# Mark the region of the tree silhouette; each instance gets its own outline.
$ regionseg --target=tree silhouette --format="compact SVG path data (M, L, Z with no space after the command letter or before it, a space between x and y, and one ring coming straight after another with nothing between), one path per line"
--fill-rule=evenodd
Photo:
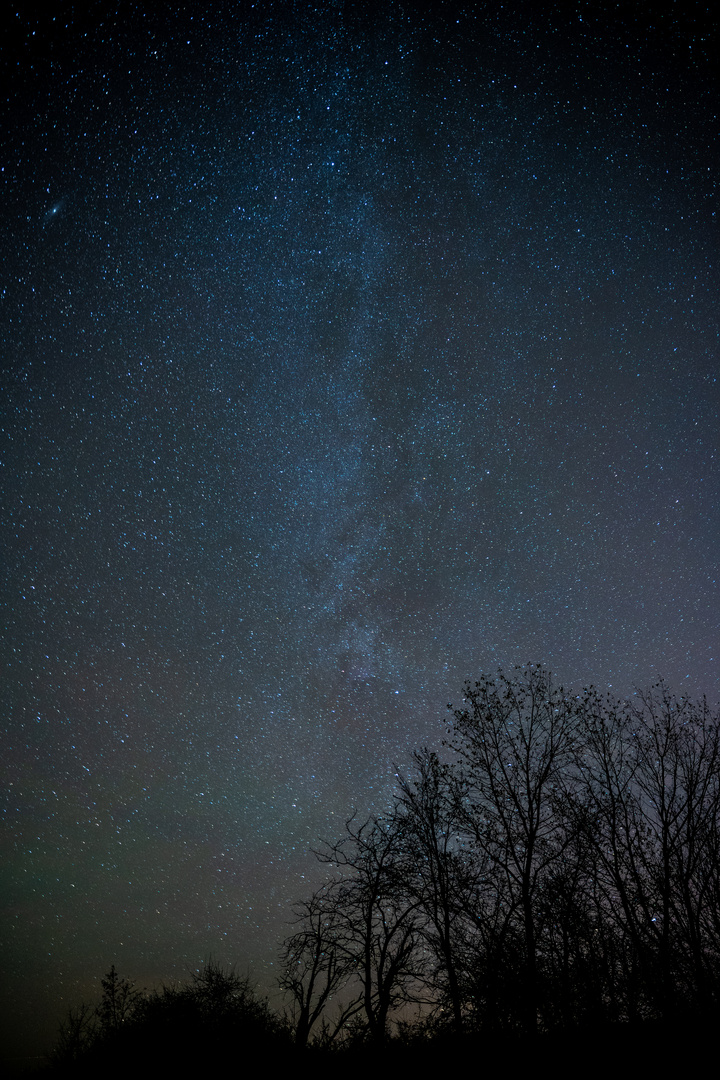
M103 994L100 1002L95 1011L99 1026L100 1035L106 1036L118 1030L120 1026L131 1018L139 999L139 994L127 979L120 978L113 964L107 974L102 978L101 983Z
M585 834L593 847L596 878L602 891L601 907L627 941L635 961L628 983L628 1012L632 1017L649 1008L663 1016L673 1015L681 999L709 1002L717 999L719 950L716 885L720 856L718 821L720 814L720 732L716 718L710 716L706 704L673 697L661 682L629 707L595 699L588 703L586 733L581 758Z
M351 820L346 823L346 837L334 844L328 844L316 854L321 861L341 871L331 888L335 913L336 949L341 962L359 984L359 997L369 1038L377 1045L385 1041L389 1015L397 1006L415 998L412 989L420 980L423 960L418 947L420 939L420 917L417 901L406 893L403 883L407 875L406 850L400 841L402 831L396 819L371 818L359 827Z
M401 886L420 915L420 934L435 961L425 975L431 991L448 1001L456 1030L461 1030L463 1019L463 997L461 987L461 955L466 951L473 932L468 914L477 884L477 864L463 844L461 834L462 804L457 777L448 765L441 763L437 754L426 750L414 755L415 774L411 777L398 776L397 823L399 841L403 848L405 869Z
M442 753L418 751L406 776L398 773L393 805L386 815L347 821L344 835L315 852L329 879L312 897L295 905L292 932L283 946L280 985L289 999L289 1018L275 1015L246 979L210 961L185 984L142 995L111 966L98 1006L72 1009L62 1027L54 1061L73 1076L125 1070L141 1060L148 1071L202 1068L211 1049L216 1067L230 1066L240 1052L289 1062L291 1053L357 1050L386 1057L399 1045L420 1047L418 1062L434 1040L512 1040L537 1048L537 1034L571 1040L573 1031L606 1023L630 1033L654 1024L653 1038L701 1019L710 1027L720 1015L720 722L704 703L673 696L662 682L622 703L589 689L567 694L544 668L531 665L466 685ZM405 1007L416 1007L420 1019L412 1025Z
M451 1017L453 1030L548 1031L591 1023L637 1022L717 1009L720 1004L720 727L705 704L674 697L662 683L626 702L614 701L591 688L568 694L542 666L530 665L465 685L463 705L453 710L445 761L428 749L415 755L409 776L398 776L394 809L382 819L372 818L359 828L350 821L345 837L319 854L339 872L322 893L322 924L292 944L307 951L301 981L307 988L333 957L332 976L350 992L357 982L357 1002L373 1040L382 1041L393 1009L410 1001L430 1012L441 1026ZM322 1016L318 990L312 1008L298 990L300 1042Z
M114 967L102 980L103 996L95 1009L85 1005L71 1012L61 1027L60 1036L53 1058L56 1069L73 1077L103 1074L122 1075L141 1066L143 1073L159 1070L188 1072L201 1067L211 1051L216 1068L231 1066L238 1056L262 1052L266 1058L287 1054L289 1041L287 1029L281 1018L272 1013L266 1001L256 995L250 982L211 960L184 985L166 987L149 994L138 994L126 980L120 979Z
M528 1033L537 1029L539 1009L538 898L544 882L569 845L559 808L565 794L580 729L580 707L553 683L551 675L540 666L530 665L511 679L500 672L496 680L485 677L464 687L464 707L453 710L453 731L450 744L458 755L466 785L464 824L469 837L488 865L496 888L503 890L505 911L519 917L523 941L522 976L518 987L523 1005L523 1024Z
M94 1041L96 1033L96 1011L94 1007L82 1002L79 1006L70 1008L66 1016L60 1023L57 1041L50 1055L50 1063L61 1070L74 1066L85 1057Z
M298 903L295 907L295 932L284 944L282 955L283 971L278 984L291 998L291 1017L297 1047L305 1047L312 1031L337 993L347 982L354 968L354 962L345 946L343 921L340 915L332 887L323 887L310 900ZM361 1004L352 998L341 1007L331 1026L325 1025L326 1042L333 1042L349 1018L359 1010Z

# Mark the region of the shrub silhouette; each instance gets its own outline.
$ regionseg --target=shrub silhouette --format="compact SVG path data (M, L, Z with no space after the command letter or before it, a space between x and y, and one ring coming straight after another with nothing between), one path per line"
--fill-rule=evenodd
M61 1038L54 1056L56 1073L81 1077L100 1074L107 1077L174 1071L182 1074L197 1069L205 1069L211 1060L214 1068L238 1068L262 1055L264 1059L282 1057L293 1043L284 1020L272 1013L265 1000L257 996L249 980L211 961L185 985L164 988L145 996L138 994L112 970L103 981L104 995L91 1024L87 1005L74 1010L61 1031ZM120 1016L113 1009L117 996L125 1007Z

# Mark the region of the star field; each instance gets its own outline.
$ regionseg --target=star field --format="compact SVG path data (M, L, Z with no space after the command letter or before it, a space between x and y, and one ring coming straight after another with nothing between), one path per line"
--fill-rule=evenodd
M2 306L3 619L3 1014L17 1054L41 1053L67 1005L93 996L110 963L143 986L174 978L210 955L247 967L269 988L291 901L307 893L322 872L309 850L319 836L336 836L350 810L383 809L392 788L394 765L444 736L446 707L470 676L530 660L546 662L564 682L628 693L662 675L677 692L718 700L718 308L716 24L699 4L635 11L624 5L389 5L372 18L350 3L150 6L100 3L4 16L2 159L4 262Z

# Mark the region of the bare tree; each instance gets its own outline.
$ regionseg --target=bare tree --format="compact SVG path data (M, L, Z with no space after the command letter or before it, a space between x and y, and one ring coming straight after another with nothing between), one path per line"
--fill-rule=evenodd
M369 1036L377 1044L385 1040L390 1012L401 1004L414 999L423 961L420 948L420 918L417 901L407 896L402 886L404 872L401 832L395 819L371 818L358 828L352 819L346 824L346 837L316 853L320 860L337 868L341 875L334 884L333 893L338 932L336 944L343 962L352 972L359 983L362 1006Z
M406 869L401 886L421 916L420 931L435 961L428 973L431 991L444 997L449 1004L456 1029L461 1030L463 1021L462 957L467 951L473 932L472 920L468 914L476 889L476 862L468 848L463 846L461 797L458 788L462 781L450 765L441 763L437 754L426 750L414 755L415 773L413 778L398 777L397 811L399 832L405 852Z
M717 825L720 814L720 725L709 713L706 703L674 698L662 682L645 694L639 695L640 703L632 712L638 727L638 764L636 779L645 826L653 841L642 850L652 856L645 873L652 884L656 914L649 920L660 956L663 1013L674 1012L676 990L685 983L686 992L700 999L716 992L718 941L712 942L702 925L707 923L710 881L717 877L720 851L717 845Z
M283 969L279 982L280 987L289 994L296 1046L305 1047L313 1029L318 1022L325 1019L326 1041L333 1042L350 1017L360 1009L361 1003L356 997L343 1004L330 1028L325 1012L328 1005L348 981L354 966L346 947L344 924L337 906L336 888L331 884L323 887L310 900L298 903L295 908L295 933L285 941L282 954Z
M539 1004L537 899L544 879L568 844L558 809L573 761L573 752L579 733L579 706L554 683L551 674L541 666L529 665L510 678L500 671L496 680L485 677L464 687L464 707L453 710L453 731L450 743L460 760L467 785L465 804L465 829L487 865L506 915L519 917L524 951L520 984L524 1027L529 1031L537 1030Z
M631 704L612 703L597 696L587 700L585 744L580 759L586 806L591 807L586 834L593 840L599 882L604 892L603 906L628 939L637 958L636 986L628 1001L630 1015L647 1006L668 1017L676 1011L678 995L698 1001L716 995L720 939L713 929L716 907L712 893L719 871L718 820L720 816L720 729L704 703L674 698L661 682Z
M108 973L101 979L102 995L100 1002L95 1007L84 1003L70 1009L60 1025L57 1042L52 1055L54 1061L61 1064L77 1063L105 1040L112 1039L122 1025L132 1019L140 998L132 983L118 975L113 964Z
M70 1008L64 1020L60 1023L57 1041L50 1056L53 1063L64 1067L76 1064L85 1056L97 1037L96 1009L92 1006L84 1003L74 1008Z
M454 709L446 763L428 749L416 755L410 776L399 776L393 811L358 826L351 818L343 838L316 854L337 872L331 883L298 909L297 930L286 944L283 986L292 996L298 1043L304 1046L333 998L344 1002L337 1023L364 1017L365 1030L376 1043L384 1039L393 1011L406 1002L431 1006L433 1022L506 1029L568 1028L587 1021L670 1017L720 1006L720 721L701 703L673 697L662 683L629 702L615 702L590 688L577 695L566 693L543 667L531 666L465 685L463 706Z

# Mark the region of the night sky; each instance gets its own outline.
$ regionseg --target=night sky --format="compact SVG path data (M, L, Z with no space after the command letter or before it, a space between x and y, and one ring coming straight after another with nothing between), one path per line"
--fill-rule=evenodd
M211 954L271 987L291 900L307 895L323 875L309 848L320 836L337 837L350 810L382 811L391 796L394 768L425 743L438 747L464 680L521 662L544 661L565 683L627 694L663 675L674 690L718 702L718 147L717 28L704 5L627 3L386 5L369 17L358 3L276 3L55 5L47 17L25 4L2 15L1 225L2 515L2 1019L12 1053L41 1053L67 1006L95 996L110 964L142 986L182 977Z

